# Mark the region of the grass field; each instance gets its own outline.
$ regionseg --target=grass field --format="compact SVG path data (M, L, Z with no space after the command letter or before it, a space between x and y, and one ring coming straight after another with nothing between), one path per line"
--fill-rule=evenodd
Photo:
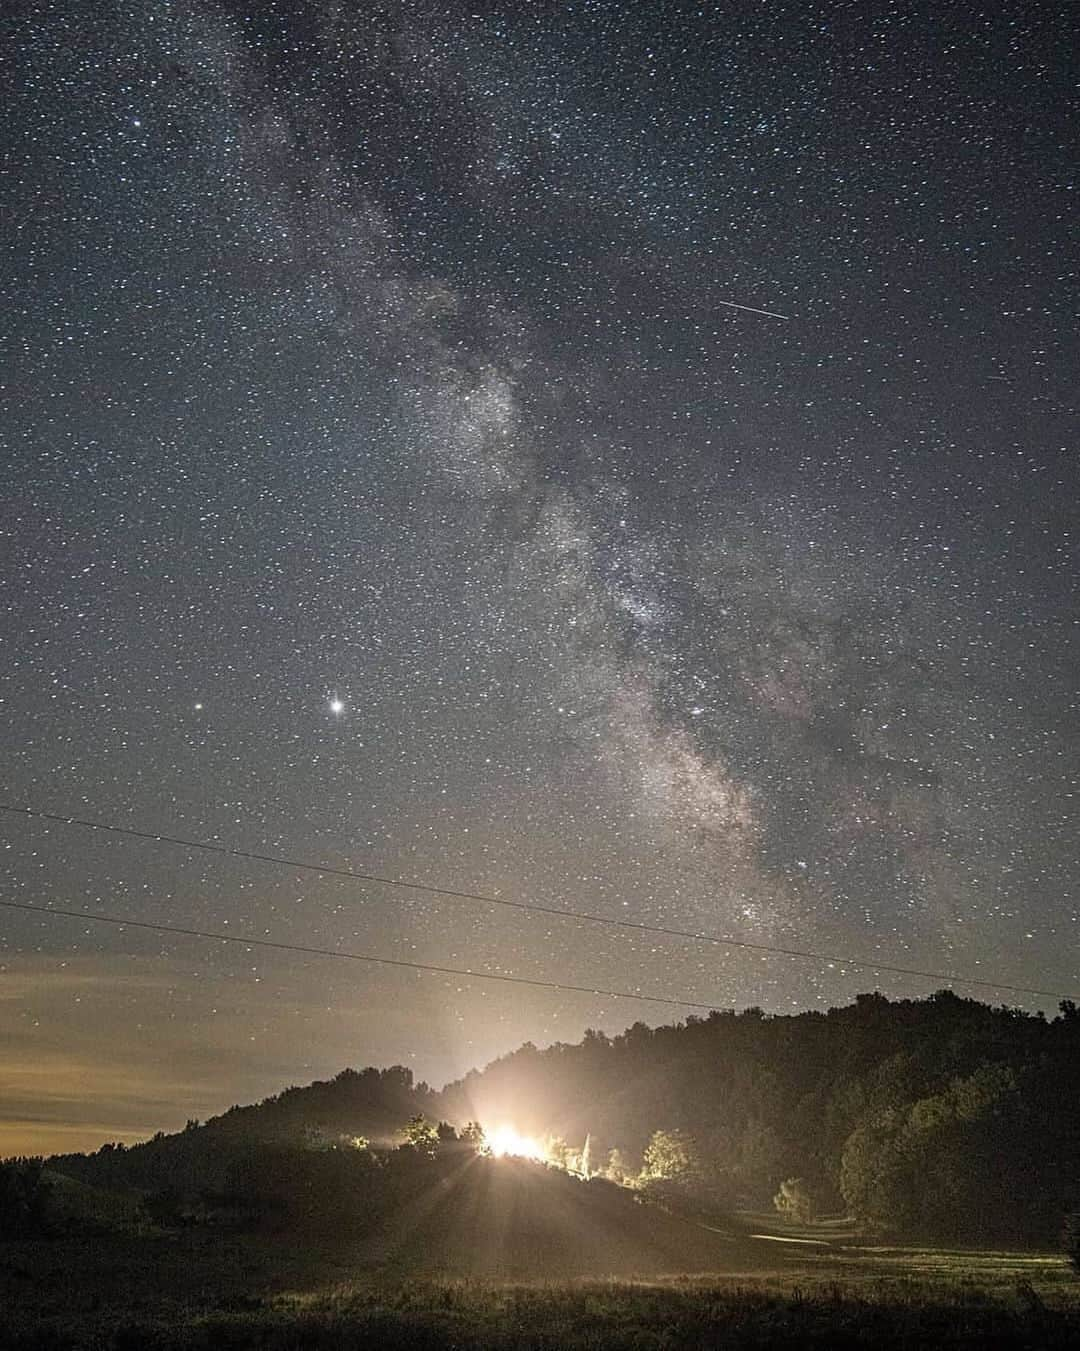
M888 1246L868 1242L841 1220L785 1226L773 1215L739 1215L725 1228L707 1226L637 1204L623 1189L584 1183L534 1167L486 1164L445 1176L364 1238L304 1237L295 1230L259 1235L201 1225L165 1230L148 1223L136 1197L54 1178L54 1210L67 1236L0 1243L0 1348L4 1351L293 1351L342 1351L346 1348L569 1348L874 1348L1013 1348L1040 1351L1080 1347L1080 1281L1060 1254Z
M548 1280L443 1276L411 1270L400 1254L374 1263L368 1248L194 1233L147 1234L0 1244L0 1345L12 1351L121 1351L213 1348L330 1351L347 1348L733 1348L799 1347L822 1348L1072 1348L1080 1345L1080 1284L1061 1258L1051 1255L791 1243L759 1239L727 1241L723 1265L711 1271Z

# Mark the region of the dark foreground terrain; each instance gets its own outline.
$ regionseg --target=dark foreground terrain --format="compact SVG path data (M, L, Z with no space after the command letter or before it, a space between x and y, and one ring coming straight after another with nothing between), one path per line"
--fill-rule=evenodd
M452 1188L405 1215L376 1239L329 1241L325 1236L219 1233L203 1228L166 1231L155 1227L0 1244L0 1346L6 1351L215 1351L219 1348L322 1351L368 1348L698 1348L1022 1348L1037 1351L1080 1347L1080 1282L1059 1255L865 1246L845 1231L825 1225L757 1234L751 1222L726 1235L640 1207L619 1236L612 1229L619 1216L592 1205L590 1217L574 1207L574 1189L547 1204L519 1174L488 1188L482 1213L462 1214Z
M193 1306L169 1313L110 1308L38 1318L27 1309L7 1311L2 1324L3 1345L11 1351L107 1348L123 1351L150 1348L215 1351L219 1348L259 1348L343 1351L347 1348L603 1348L877 1348L1027 1348L1049 1351L1080 1346L1080 1311L1051 1305L1026 1286L994 1297L977 1290L938 1291L921 1285L770 1289L750 1279L702 1278L655 1281L589 1281L531 1285L476 1282L404 1283L370 1287L362 1281L314 1295L239 1295L217 1307Z

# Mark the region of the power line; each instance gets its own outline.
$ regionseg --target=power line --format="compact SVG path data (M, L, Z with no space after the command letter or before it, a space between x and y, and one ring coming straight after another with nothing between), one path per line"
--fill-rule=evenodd
M515 901L483 893L452 889L414 882L408 882L359 871L163 834L26 807L0 803L0 812L72 826L249 861L253 861L360 882L531 913L573 919L611 927L817 962L935 981L1055 999L1080 997L1075 993L1042 990L1011 983L962 976L947 972L931 971L739 939L528 902Z
M677 1007L717 1011L721 1006L687 1000L485 972L385 957L364 953L317 947L129 919L118 916L48 907L29 903L0 900L0 907L47 915L182 936L214 940L295 953L369 963L475 979L530 986L564 992L576 992L607 998L630 999Z

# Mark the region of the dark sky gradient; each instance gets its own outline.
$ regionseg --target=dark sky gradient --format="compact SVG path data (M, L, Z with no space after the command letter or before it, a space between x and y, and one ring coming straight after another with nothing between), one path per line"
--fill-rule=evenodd
M1041 4L558 4L58 3L5 6L4 378L0 718L7 801L549 905L1054 989L1080 987L1078 620L1076 109L1068 8ZM354 1064L403 1062L436 1084L511 1047L662 1016L648 1006L261 952L1 912L0 1018L6 1042L0 1152L134 1136ZM3 897L396 957L774 1010L829 1006L876 984L892 996L927 994L934 984L393 892L10 818L0 821Z

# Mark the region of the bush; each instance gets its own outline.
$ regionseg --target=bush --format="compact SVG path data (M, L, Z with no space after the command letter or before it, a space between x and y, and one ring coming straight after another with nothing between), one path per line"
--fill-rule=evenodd
M813 1218L814 1208L813 1199L807 1186L803 1179L798 1177L790 1177L781 1182L779 1190L773 1199L774 1206L781 1215L798 1223L809 1223Z

